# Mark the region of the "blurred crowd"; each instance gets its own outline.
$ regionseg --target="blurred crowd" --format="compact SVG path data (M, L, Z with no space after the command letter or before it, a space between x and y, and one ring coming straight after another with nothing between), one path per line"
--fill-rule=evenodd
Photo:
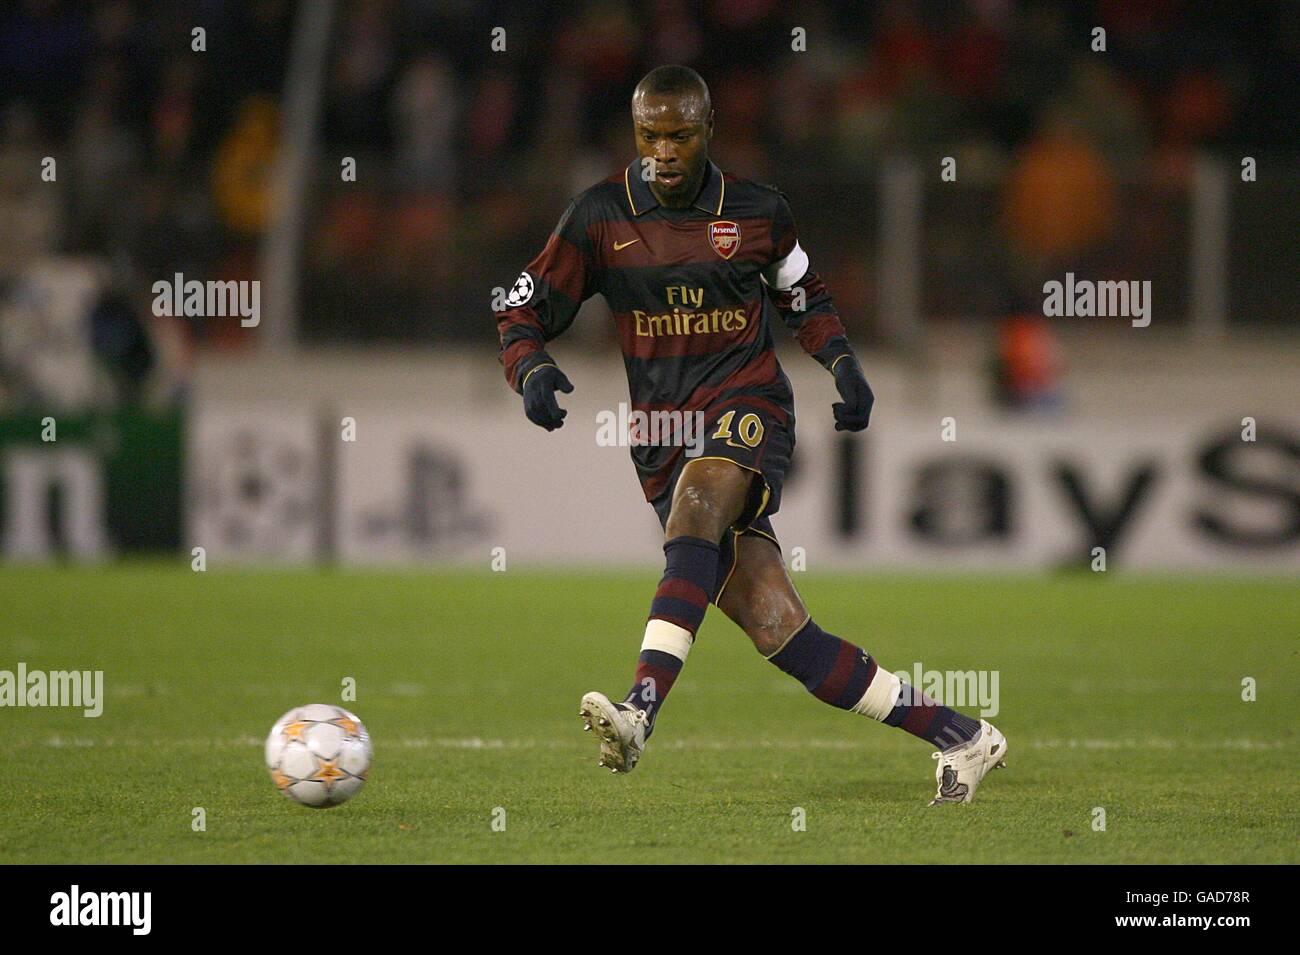
M310 341L482 339L491 287L507 284L544 240L568 197L624 166L633 154L627 105L633 84L652 66L675 61L696 67L710 84L718 119L713 156L727 170L783 187L855 334L888 340L889 318L879 314L873 264L879 229L873 184L884 161L901 153L929 164L951 155L963 184L982 191L972 205L936 206L955 228L978 226L947 253L976 263L989 288L960 300L926 299L931 314L1023 312L1026 292L1047 268L1083 261L1133 229L1128 195L1176 194L1196 153L1294 155L1297 104L1292 87L1300 34L1294 5L1172 0L1098 0L1070 3L1017 0L700 0L482 2L478 0L350 0L338 4L327 64L304 261L302 337ZM253 277L269 214L269 174L281 143L280 113L298 5L287 0L178 0L174 2L17 0L0 13L0 297L34 263L51 254L93 257L104 272L104 295L116 301L112 339L137 367L142 359L129 316L147 323L149 282L176 273L220 279ZM180 347L239 345L249 333L232 320L180 320L171 332ZM928 265L940 297L948 269L941 240ZM1156 218L1150 229L1176 243L1182 223ZM341 179L342 157L356 159L356 182ZM41 178L43 156L58 161L54 182Z

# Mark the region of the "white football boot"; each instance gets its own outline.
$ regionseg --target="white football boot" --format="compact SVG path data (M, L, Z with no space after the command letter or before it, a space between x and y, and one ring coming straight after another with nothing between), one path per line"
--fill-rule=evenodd
M589 692L581 700L580 715L584 721L584 731L595 730L600 740L601 758L598 765L609 769L615 773L628 773L635 767L643 752L648 724L646 712L626 704L614 704L603 693Z
M981 731L975 739L932 755L938 762L935 775L938 786L936 795L929 805L933 806L943 803L970 803L980 783L986 774L994 768L1005 767L1007 742L1003 734L985 720L980 720Z

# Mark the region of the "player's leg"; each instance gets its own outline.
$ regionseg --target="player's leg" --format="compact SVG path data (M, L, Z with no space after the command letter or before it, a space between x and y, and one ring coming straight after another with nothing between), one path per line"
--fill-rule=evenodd
M665 528L665 569L652 601L634 682L625 701L647 711L647 737L653 729L655 716L680 672L719 583L721 559L720 541L744 510L755 474L723 458L687 462L677 482Z
M721 563L721 541L745 508L754 474L723 458L687 462L677 482L665 528L665 569L652 601L633 685L624 701L647 712L647 737L652 732L656 715L681 670L718 585Z
M786 570L776 543L756 535L742 535L738 543L737 565L719 599L719 607L743 629L766 659L804 684L815 697L831 705L865 715L902 729L942 749L973 739L980 731L979 721L933 701L918 691L904 692L904 685L895 674L879 666L867 651L821 629L810 617Z
M936 802L969 801L985 772L1003 760L1006 743L1000 733L988 724L941 705L882 667L865 651L814 624L788 574L775 540L747 533L738 537L736 565L718 599L718 607L744 630L761 654L784 672L799 680L813 695L824 702L904 730L931 743L941 751Z
M756 474L724 458L702 458L689 461L678 475L665 525L665 570L652 601L632 688L621 703L612 702L601 693L587 693L579 711L589 729L595 729L602 739L601 764L621 773L634 767L646 739L653 731L655 718L682 669L698 629L717 588L721 554L720 541L747 508Z

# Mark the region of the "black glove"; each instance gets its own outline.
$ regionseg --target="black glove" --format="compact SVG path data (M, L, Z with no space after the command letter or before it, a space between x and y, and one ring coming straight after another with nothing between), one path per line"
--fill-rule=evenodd
M573 392L573 386L564 374L554 364L543 364L528 373L523 388L523 396L525 412L528 419L549 432L561 427L567 411L559 407L555 395L557 390L567 394Z
M843 401L832 404L836 431L861 431L867 427L874 402L874 395L856 359L850 354L836 361L833 372L837 389Z

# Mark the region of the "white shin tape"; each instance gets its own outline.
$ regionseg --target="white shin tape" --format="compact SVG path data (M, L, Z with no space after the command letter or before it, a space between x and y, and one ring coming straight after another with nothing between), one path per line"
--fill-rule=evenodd
M883 721L893 709L900 697L902 684L899 677L878 664L876 672L861 700L853 707L854 711L878 721Z
M641 650L655 650L669 654L685 662L693 641L692 635L688 630L670 622L656 618L648 620Z

